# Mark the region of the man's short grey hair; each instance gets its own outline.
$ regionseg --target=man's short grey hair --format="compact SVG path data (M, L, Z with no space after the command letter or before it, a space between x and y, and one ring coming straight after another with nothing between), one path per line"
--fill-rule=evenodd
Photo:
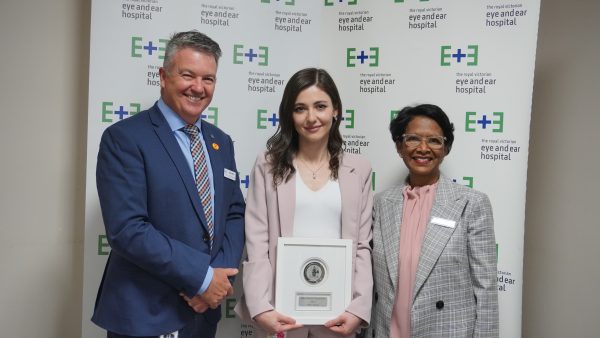
M214 57L217 64L222 54L219 44L206 35L193 29L192 31L180 32L173 34L166 47L164 60L163 63L163 68L169 70L173 56L180 50L184 48L190 48L200 52L208 54Z

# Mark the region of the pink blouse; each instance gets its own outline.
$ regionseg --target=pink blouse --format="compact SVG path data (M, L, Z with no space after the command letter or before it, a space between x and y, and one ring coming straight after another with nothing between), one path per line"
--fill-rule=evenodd
M417 268L419 260L422 242L426 232L427 226L435 195L437 183L420 187L411 187L407 185L403 189L404 202L403 207L403 213L400 228L400 236L398 266L398 287L394 304L390 326L390 338L410 338L411 329L410 325L411 321L411 314L412 298Z

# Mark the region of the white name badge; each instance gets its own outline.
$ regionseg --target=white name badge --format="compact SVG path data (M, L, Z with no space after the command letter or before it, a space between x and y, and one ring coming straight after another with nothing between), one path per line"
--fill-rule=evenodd
M178 331L171 333L170 334L160 335L159 338L178 338Z
M224 168L224 177L225 177L231 180L235 181L236 179L236 172L233 171L226 168Z
M442 226L450 228L455 228L456 224L456 222L452 220L445 219L437 217L432 217L431 219L431 223Z

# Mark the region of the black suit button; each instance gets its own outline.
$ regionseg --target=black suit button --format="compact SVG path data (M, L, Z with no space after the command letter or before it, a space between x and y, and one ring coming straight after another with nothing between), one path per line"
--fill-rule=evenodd
M375 302L379 301L378 300L378 295L377 291L374 295Z
M444 302L441 300L440 300L436 302L436 308L438 309L442 309L444 306Z
M203 237L203 241L206 242L208 242L210 239L209 235L207 234L206 233Z

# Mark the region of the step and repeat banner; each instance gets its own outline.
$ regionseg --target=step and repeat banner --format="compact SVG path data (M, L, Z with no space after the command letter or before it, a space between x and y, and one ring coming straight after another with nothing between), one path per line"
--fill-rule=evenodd
M122 0L110 1L92 0L85 233L82 338L105 338L105 332L90 322L97 290L110 249L104 232L95 183L95 168L100 136L106 127L150 107L159 97L159 68L162 64L167 41L173 32L195 29L205 33L220 43L223 53L219 65L217 86L213 101L202 117L230 134L234 140L242 191L246 193L254 160L278 125L277 111L283 90L290 76L303 67L320 67L328 70L338 85L344 106L341 130L346 142L346 152L365 155L373 165L372 188L376 193L401 182L407 173L387 130L390 121L403 106L424 103L437 104L448 113L456 128L454 148L442 166L443 173L457 182L487 193L493 204L497 244L501 337L521 336L521 316L524 216L531 102L540 0L370 0ZM235 296L223 302L219 337L253 337L252 327L241 323L234 313Z

